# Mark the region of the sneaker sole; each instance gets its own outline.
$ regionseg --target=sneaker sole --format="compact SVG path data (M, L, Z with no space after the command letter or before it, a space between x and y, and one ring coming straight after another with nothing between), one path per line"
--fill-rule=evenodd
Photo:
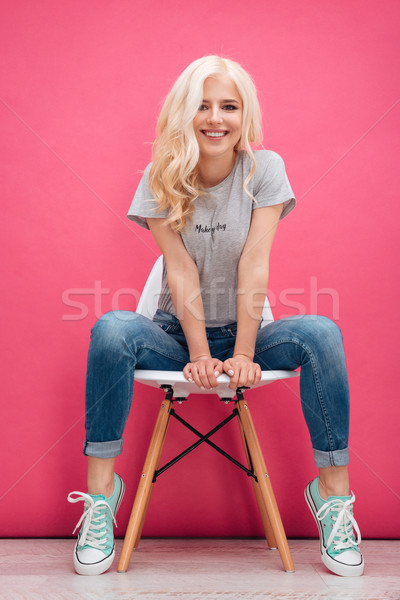
M94 576L99 575L107 571L111 566L114 560L115 556L115 543L113 548L112 553L99 562L90 564L81 563L77 557L77 553L78 541L77 542L74 551L74 555L73 559L75 571L81 575L85 575ZM121 483L121 487L115 510L114 517L116 515L123 499L125 491L125 486L124 482L120 476L118 475Z
M364 562L361 554L361 563L357 565L346 565L337 561L327 554L323 541L323 534L321 524L317 516L318 511L314 503L310 490L311 483L306 486L304 494L306 501L317 525L319 533L321 558L324 565L332 572L340 576L362 576L364 569Z

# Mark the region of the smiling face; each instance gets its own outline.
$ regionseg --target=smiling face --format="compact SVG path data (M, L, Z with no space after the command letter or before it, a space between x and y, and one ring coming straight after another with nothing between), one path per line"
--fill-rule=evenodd
M228 76L208 77L204 82L203 95L203 101L193 122L195 134L199 145L200 159L219 158L228 161L232 161L235 154L234 149L241 136L243 104L236 86Z

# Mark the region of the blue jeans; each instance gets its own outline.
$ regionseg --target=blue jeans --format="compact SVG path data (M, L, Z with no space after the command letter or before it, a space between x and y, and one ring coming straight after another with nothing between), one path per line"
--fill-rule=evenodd
M137 313L126 311L112 311L103 315L92 328L88 359L86 385L86 438L83 454L103 458L115 457L122 452L122 436L131 406L133 391L135 369L182 370L190 360L186 341L178 319L168 313L157 310L153 321ZM315 315L301 315L277 320L259 329L256 342L254 361L260 365L262 370L293 370L301 366L300 389L302 409L309 430L316 467L342 466L348 464L349 396L349 390L342 335L339 327L327 317ZM237 327L236 322L222 327L206 328L211 355L223 361L233 355Z

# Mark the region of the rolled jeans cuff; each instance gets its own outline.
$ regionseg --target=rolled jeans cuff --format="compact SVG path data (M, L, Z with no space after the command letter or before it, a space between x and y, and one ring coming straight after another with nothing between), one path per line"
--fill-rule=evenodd
M91 456L101 458L114 458L122 453L123 437L118 440L109 441L101 442L92 442L84 441L83 454L87 456Z
M314 455L314 459L315 463L318 468L324 468L334 466L346 466L349 462L349 452L348 448L346 448L327 452L315 449L313 449Z

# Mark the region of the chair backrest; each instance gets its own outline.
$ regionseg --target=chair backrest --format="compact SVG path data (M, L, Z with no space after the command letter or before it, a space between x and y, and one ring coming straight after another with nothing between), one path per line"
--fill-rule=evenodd
M157 259L149 275L139 300L136 312L151 319L152 319L157 309L162 282L163 262L163 254L157 258ZM269 303L268 297L266 297L263 309L261 328L274 320Z

